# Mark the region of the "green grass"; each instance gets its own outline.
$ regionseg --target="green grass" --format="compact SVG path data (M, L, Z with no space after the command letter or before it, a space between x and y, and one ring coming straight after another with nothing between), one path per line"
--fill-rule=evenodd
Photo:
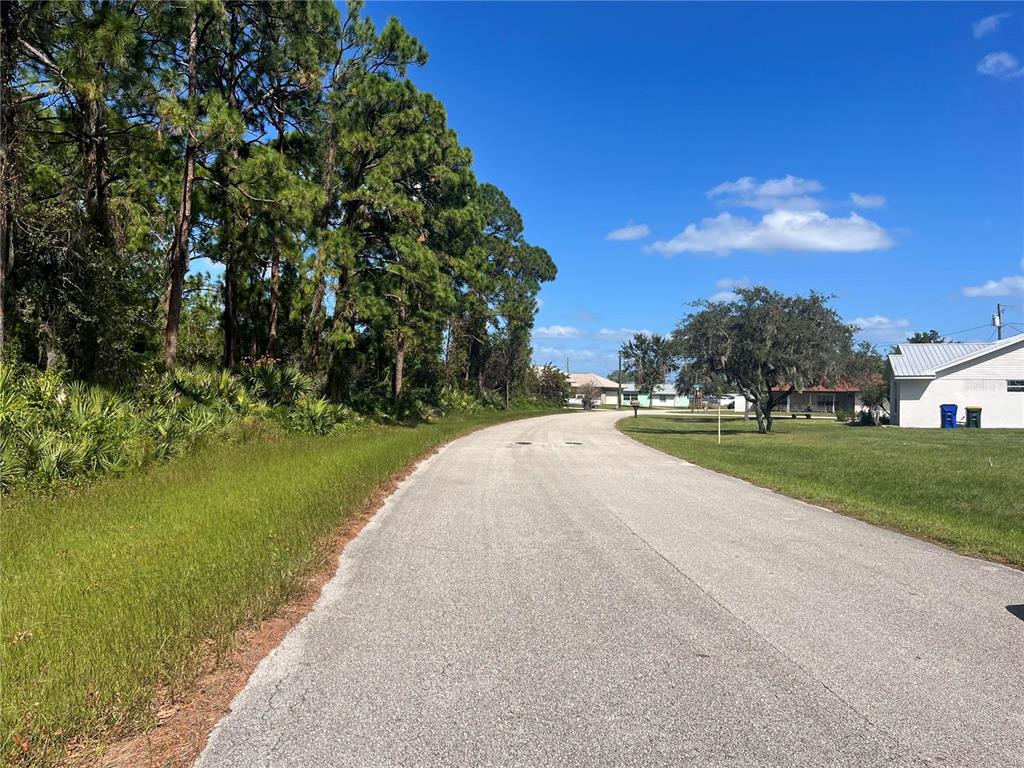
M770 435L757 435L755 422L733 417L722 420L722 445L717 445L715 417L650 417L620 420L617 425L626 434L663 451L696 463L882 526L940 543L956 551L1024 567L1024 430L934 430L852 427L829 421L778 419Z
M39 764L55 762L69 738L101 738L148 724L157 691L164 685L176 690L193 679L202 656L229 647L234 630L267 617L301 587L304 576L322 560L333 534L383 483L437 445L477 427L546 411L465 413L414 427L376 427L334 437L287 436L268 442L216 446L135 476L101 480L86 488L42 496L16 496L3 499L2 600L0 607L0 685L2 692L2 760L13 760L27 739L28 753L19 760Z

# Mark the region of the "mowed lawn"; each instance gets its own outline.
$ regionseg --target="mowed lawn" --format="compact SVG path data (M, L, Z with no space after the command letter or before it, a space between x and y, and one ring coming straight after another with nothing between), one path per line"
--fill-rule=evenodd
M333 534L386 481L430 449L476 427L538 413L512 411L458 415L415 427L374 427L335 437L282 436L273 441L212 447L136 476L103 480L82 489L38 497L3 498L0 617L0 690L2 694L1 761L47 764L57 761L67 740L133 730L149 722L158 688L188 684L202 656L227 647L235 630L267 617L300 588L310 570L322 562Z
M757 435L755 422L733 416L722 421L722 444L718 446L716 417L683 415L628 418L617 422L623 432L647 444L700 465L740 477L791 496L811 501L857 518L946 545L955 550L1024 568L1024 430L931 430L853 427L826 420L777 419L770 435Z

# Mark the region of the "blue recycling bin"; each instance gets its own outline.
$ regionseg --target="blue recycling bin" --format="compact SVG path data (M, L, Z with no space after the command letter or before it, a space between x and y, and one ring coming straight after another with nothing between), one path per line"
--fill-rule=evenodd
M956 428L957 405L955 404L940 404L941 423L940 421L941 428L948 429Z

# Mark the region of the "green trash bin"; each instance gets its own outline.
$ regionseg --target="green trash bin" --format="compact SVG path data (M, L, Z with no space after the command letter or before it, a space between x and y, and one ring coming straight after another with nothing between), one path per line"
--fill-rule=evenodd
M981 418L982 408L975 406L968 406L966 409L966 426L969 428L981 428Z

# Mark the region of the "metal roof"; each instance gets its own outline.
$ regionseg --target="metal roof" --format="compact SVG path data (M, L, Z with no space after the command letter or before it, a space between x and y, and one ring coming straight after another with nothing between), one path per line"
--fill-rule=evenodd
M618 383L594 373L586 372L584 373L569 373L569 379L570 385L575 388L589 385L602 389L618 389Z
M933 377L936 369L944 367L956 361L990 349L997 345L990 343L900 343L897 347L897 351L887 356L895 377Z

